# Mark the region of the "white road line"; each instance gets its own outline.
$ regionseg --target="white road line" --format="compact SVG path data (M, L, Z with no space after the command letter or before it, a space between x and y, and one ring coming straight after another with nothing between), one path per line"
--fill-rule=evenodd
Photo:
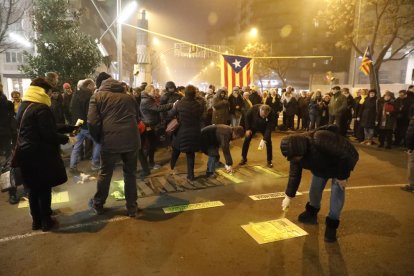
M35 236L53 233L57 233L70 230L91 226L98 225L106 223L116 222L130 219L131 218L124 216L126 217L117 217L105 220L100 220L87 223L71 225L69 226L57 229L59 231L57 232L45 232L39 231L26 233L26 234L11 236L5 237L0 239L0 243L27 238Z
M353 190L364 189L379 188L383 188L400 187L407 185L405 184L387 184L385 185L376 185L360 186L356 186L346 187L346 190ZM310 193L308 192L310 191L304 191L301 193L306 194ZM325 189L324 192L332 191L331 190L331 189Z

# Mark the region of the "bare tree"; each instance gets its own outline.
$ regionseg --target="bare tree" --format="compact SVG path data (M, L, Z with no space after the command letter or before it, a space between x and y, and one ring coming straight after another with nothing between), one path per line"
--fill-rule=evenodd
M12 25L18 23L22 18L27 7L27 1L23 0L0 0L0 53L4 52L8 49L13 45L8 39L8 31Z

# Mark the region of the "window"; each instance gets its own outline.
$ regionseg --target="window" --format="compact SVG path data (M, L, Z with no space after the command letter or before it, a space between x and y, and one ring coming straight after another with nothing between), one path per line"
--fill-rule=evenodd
M6 63L16 63L20 64L24 63L24 58L22 52L13 52L7 51L6 54Z

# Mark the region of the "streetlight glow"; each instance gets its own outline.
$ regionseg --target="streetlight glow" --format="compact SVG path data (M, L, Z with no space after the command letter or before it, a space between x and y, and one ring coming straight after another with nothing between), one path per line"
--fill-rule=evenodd
M138 5L135 1L131 2L123 9L123 10L120 15L118 19L118 22L121 23L125 22L135 11L137 9Z
M9 33L9 37L16 42L23 45L24 46L28 48L32 47L32 43L30 43L27 39L20 35L15 33Z
M153 38L153 43L155 46L159 46L160 44L160 40L156 37Z
M252 28L251 29L249 33L251 37L257 37L258 33L258 29L254 27Z

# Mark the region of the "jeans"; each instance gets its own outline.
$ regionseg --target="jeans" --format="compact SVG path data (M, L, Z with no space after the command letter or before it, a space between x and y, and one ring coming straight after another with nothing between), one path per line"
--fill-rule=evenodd
M108 196L111 181L114 168L117 161L120 155L123 162L124 190L126 202L126 206L129 211L136 211L137 207L137 187L136 178L137 156L137 151L134 151L122 153L115 153L103 151L101 154L101 166L98 177L97 184L97 191L94 197L94 205L99 208L102 208L105 203Z
M207 168L207 173L213 173L215 172L216 162L218 161L216 156L210 156L208 157Z
M187 164L187 178L189 179L193 179L194 177L195 156L195 153L193 152L186 152ZM174 169L177 161L181 152L178 150L173 148L172 157L170 163L171 169Z
M81 129L77 136L76 135L76 140L77 140L74 146L71 154L70 163L70 168L74 168L78 165L82 145L86 138L93 140L89 132L89 130L85 129ZM101 145L95 142L94 143L94 147L92 157L92 164L96 166L99 166L100 162L100 153Z
M240 125L241 117L242 116L231 115L231 125L232 127L236 127Z
M43 187L40 189L30 189L28 194L29 196L29 200L30 212L34 223L49 223L51 219L50 217L51 213L51 187L49 186L47 187Z
M252 135L248 137L245 137L243 144L242 151L242 156L243 160L247 160L247 156L250 144L251 141L256 132L256 130L252 130ZM270 162L272 161L272 142L271 138L267 138L269 139L264 139L266 143L267 161ZM264 136L264 133L263 134Z
M341 212L343 208L345 200L345 190L342 189L337 182L337 179L332 179L331 193L330 202L330 209L328 217L335 220L339 220ZM321 198L322 200L322 194L328 180L328 178L324 178L313 175L309 195L310 201L310 205L316 208L320 208Z
M364 128L364 132L365 140L371 141L373 138L374 132L374 128Z
M310 114L310 130L312 130L319 127L320 126L320 122L321 118L320 114Z

